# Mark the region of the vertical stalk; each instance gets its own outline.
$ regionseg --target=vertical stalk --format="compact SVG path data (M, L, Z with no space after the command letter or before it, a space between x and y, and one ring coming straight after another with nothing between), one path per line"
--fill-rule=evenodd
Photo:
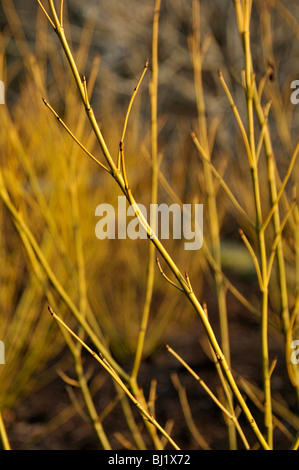
M194 79L198 119L198 130L199 140L208 160L203 162L204 173L207 191L211 241L212 247L212 255L215 261L217 268L215 275L216 292L218 301L221 341L222 349L230 366L230 347L226 300L226 289L222 273L220 238L216 198L212 172L210 163L211 161L211 156L209 147L205 105L202 80L202 57L200 47L200 4L199 0L193 0L193 27L192 50L192 57L194 73ZM231 420L227 421L229 440L231 449L235 449L237 445L235 425Z
M92 396L86 378L83 368L82 363L81 351L82 347L78 348L79 342L72 346L73 354L75 368L81 392L92 424L94 428L96 434L104 450L112 450L112 448L106 434L94 404Z
M278 236L278 240L276 250L276 254L278 274L278 280L280 292L281 305L280 314L283 332L286 337L289 328L290 320L290 316L288 302L288 296L286 272L283 249L283 245L280 228L281 224L279 210L279 206L275 202L278 196L276 184L275 171L275 159L268 125L265 125L265 120L261 104L255 86L254 91L254 102L260 126L265 126L264 139L264 146L267 162L268 179L270 196L270 202L271 206L275 205L275 208L273 212L273 219L274 237ZM295 390L298 406L299 404L299 385L295 389ZM294 373L298 375L298 371L295 365L294 369ZM297 236L297 232L295 230L295 237Z
M151 143L152 165L151 192L151 202L152 206L151 210L156 207L158 195L158 145L157 116L158 79L158 42L159 20L161 0L156 0L153 21L152 44L152 75L150 83L151 120ZM151 306L153 293L155 265L155 244L149 243L149 254L146 293L136 350L135 358L130 380L132 389L136 395L138 393L137 381L137 377L142 357ZM162 450L163 446L156 432L156 429L145 423L151 436L156 448ZM156 218L154 215L152 223L152 229L156 234Z
M0 436L4 450L11 450L11 449L5 426L1 410L0 412Z
M156 207L158 196L158 145L157 116L158 79L158 37L159 19L161 0L156 0L153 22L152 47L152 76L150 84L151 116L151 142L152 164L152 174L151 197L152 211L154 207ZM155 263L155 247L151 242L149 245L149 256L146 294L136 351L135 359L131 375L131 380L136 380L142 357L151 304L153 292ZM156 217L154 216L151 221L153 231L156 232Z
M249 160L250 168L252 179L256 217L256 228L261 268L262 289L261 294L261 340L262 370L265 407L264 424L265 422L266 437L269 447L273 448L273 436L272 411L270 381L269 364L268 339L268 274L265 238L262 221L262 213L258 171L258 164L255 147L254 123L253 104L254 78L252 67L250 40L250 24L252 1L246 0L243 6L242 29L240 31L243 43L245 59L245 79L247 108L248 128L248 140L250 149Z
M288 294L285 262L282 238L280 232L281 223L280 218L279 207L276 203L272 221L274 232L274 237L279 236L276 250L276 254L279 292L280 296L280 316L282 324L282 329L286 339L288 332L290 321L289 303ZM265 127L265 131L263 137L264 146L267 162L268 179L269 185L270 201L272 208L277 198L276 173L276 168L275 155L273 149L268 125L265 121L263 110L261 104L261 96L255 88L254 93L254 102L256 111L260 125ZM262 38L265 50L269 57L273 57L273 44L271 32L271 19L270 8L263 8L261 18L264 28L264 32ZM287 128L284 113L280 122L282 122L282 128L280 132L281 139L286 149L290 149L290 137ZM271 94L273 98L272 102L274 107L274 113L279 113L279 120L281 113L281 108L282 104L279 98L278 84L273 83L274 88ZM298 385L295 389L297 403L299 406L299 388ZM293 373L298 376L296 365L293 369Z
M78 199L78 185L75 173L78 147L73 149L72 154L73 157L70 163L70 185L71 201L73 228L75 244L75 248L79 283L79 309L84 318L86 318L88 301L87 300L86 277L85 263L83 249L82 233L80 227L80 217ZM93 426L97 436L104 450L111 450L112 448L100 420L87 382L82 363L82 346L80 342L71 345L71 351L73 356L74 364L81 392ZM84 338L84 330L82 326L79 326L79 334L80 338ZM78 131L83 131L83 119L78 124Z

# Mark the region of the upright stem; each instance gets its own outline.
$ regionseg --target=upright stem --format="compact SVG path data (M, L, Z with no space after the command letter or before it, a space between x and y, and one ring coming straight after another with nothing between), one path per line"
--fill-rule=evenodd
M0 412L0 436L4 450L11 450L11 449L5 426L1 410Z
M156 0L153 24L152 49L152 76L150 86L151 110L151 136L152 158L152 178L151 199L152 211L156 207L158 196L158 151L157 110L158 82L158 33L159 19L161 0ZM149 316L153 292L155 265L155 247L151 242L149 245L149 256L146 294L139 334L135 359L131 376L131 380L136 380L142 356ZM156 232L156 228L155 224L156 220L155 213L151 219L153 231Z
M158 194L158 150L157 111L158 81L158 38L159 20L161 0L156 0L153 22L152 45L152 75L150 85L151 115L151 142L152 164L151 211L156 206ZM145 303L143 309L139 335L138 337L136 353L130 381L132 389L135 394L138 393L137 378L143 352L152 299L154 282L155 262L155 247L151 242L149 245L149 254L147 280ZM154 428L145 423L151 436L156 449L163 449L162 444ZM156 217L152 217L154 221L152 227L153 231L156 232L156 227L155 225Z
M272 449L273 443L273 436L272 413L269 365L268 338L268 274L265 235L263 230L261 201L259 185L258 166L255 144L254 127L253 102L254 80L252 65L250 43L250 21L252 4L251 0L246 0L243 11L243 26L241 32L243 43L245 58L245 70L246 92L249 143L250 149L250 167L252 178L256 217L256 227L261 267L262 288L261 311L261 346L262 362L263 386L265 397L265 414L264 419L268 444Z
M274 204L278 196L277 191L275 173L275 158L268 126L265 122L263 111L257 91L256 86L254 89L254 102L260 126L265 126L264 137L263 139L266 157L267 159L270 200L271 206L275 205L273 216L274 235L277 236L280 232L281 223L278 204ZM286 273L283 248L282 238L280 234L277 245L276 252L278 271L278 280L280 289L281 303L281 318L283 331L286 337L289 327L290 318L288 302L288 297ZM299 386L295 386L296 397L298 406L299 406ZM293 369L295 375L299 376L298 369L295 365Z

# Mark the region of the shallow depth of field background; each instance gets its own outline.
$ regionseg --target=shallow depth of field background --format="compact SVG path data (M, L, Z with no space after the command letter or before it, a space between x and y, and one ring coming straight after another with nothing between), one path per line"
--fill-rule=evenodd
M0 160L9 193L38 241L52 269L74 301L79 301L74 234L76 223L80 226L84 256L88 302L98 321L116 359L129 370L135 349L146 286L148 240L98 240L95 235L95 207L102 202L117 205L119 193L113 180L89 160L77 147L41 102L44 96L88 147L101 157L87 122L71 76L56 37L34 1L3 0L0 6L0 77L6 85L6 107L0 107ZM0 339L5 342L6 364L0 366L0 401L12 446L16 449L93 449L99 447L76 389L68 378L74 377L72 361L59 330L48 313L44 291L31 267L27 254L2 202L0 208ZM162 423L174 419L173 434L185 449L226 448L227 438L223 417L199 387L167 352L165 342L173 346L214 389L219 385L205 351L207 346L199 320L183 297L164 280L156 268L153 299L140 379L147 397L152 379L157 379L156 414ZM91 103L111 152L116 157L127 106L147 58L151 58L151 42L154 2L133 0L85 1L66 1L72 47L81 71L95 79ZM173 191L185 203L199 202L204 204L204 239L209 247L209 229L205 213L207 199L202 164L189 132L198 125L193 71L187 42L192 30L192 2L188 0L162 0L159 33L159 148L162 178L159 187L159 203L173 203ZM227 0L201 1L201 39L207 49L203 69L206 110L214 145L212 156L214 164L248 213L254 217L249 169L239 131L218 78L218 69L223 73L241 113L245 113L245 101L240 84L243 56L232 2ZM270 123L278 167L282 179L299 134L299 107L290 102L292 80L298 79L299 23L298 1L277 2L284 8L273 8L275 1L254 1L252 20L252 54L257 77L261 78L274 56L275 64L273 74L265 89L265 98L272 99ZM131 114L126 137L127 172L136 200L148 206L150 199L150 130L149 69L140 88ZM224 272L246 298L258 309L258 287L252 261L238 234L241 220L220 186L216 186ZM261 379L258 319L229 292L227 298L233 370L258 387ZM184 251L183 240L166 240L165 245L183 272L187 270L199 299L206 302L213 327L219 334L216 295L212 273L203 250L192 252ZM85 365L98 412L108 412L103 422L115 448L125 448L123 436L129 436L119 419L121 411L117 402L113 403L115 390L109 378L86 353ZM273 399L292 414L286 426L287 430L298 430L299 419L285 367L283 338L274 330L270 330L270 359L278 358L272 377ZM290 229L286 225L284 245L291 302L298 288L298 271ZM194 422L204 437L201 447L187 426L175 385L175 373L185 386ZM277 448L286 447L289 434L278 427L274 437ZM278 300L272 292L270 299L271 322L277 323ZM267 194L267 174L261 163L261 192ZM298 181L298 163L287 188L288 195ZM64 304L56 297L60 312L75 326ZM73 203L77 193L78 209Z

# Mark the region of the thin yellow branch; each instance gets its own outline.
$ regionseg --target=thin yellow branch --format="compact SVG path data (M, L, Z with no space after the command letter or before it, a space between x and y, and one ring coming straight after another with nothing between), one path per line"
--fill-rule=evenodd
M48 310L55 320L61 324L87 351L92 355L111 376L120 387L126 394L134 404L142 415L144 419L146 419L151 423L163 434L176 450L180 450L180 449L170 436L166 432L159 424L156 420L138 401L132 394L112 367L104 357L105 356L100 356L94 351L78 336L74 332L53 310L49 305Z
M110 173L112 172L95 157L94 157L88 149L81 143L64 122L57 113L47 101L43 98L42 99L42 100L46 107L52 112L59 122L71 137L82 150L98 165L107 172Z

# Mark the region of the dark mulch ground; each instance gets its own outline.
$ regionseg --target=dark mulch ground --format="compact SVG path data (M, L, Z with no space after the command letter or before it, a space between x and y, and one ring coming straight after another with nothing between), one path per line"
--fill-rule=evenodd
M101 448L87 418L83 416L71 406L71 401L64 382L60 377L56 377L53 381L20 402L13 411L6 414L7 429L12 447L16 449L69 450L88 450ZM167 351L165 347L161 347L152 357L144 362L140 374L139 381L148 397L150 383L152 379L157 379L157 390L156 411L158 420L163 426L169 418L174 420L172 436L181 448L187 450L201 449L192 436L186 425L176 390L171 379L172 373L177 373L186 390L195 424L213 450L222 450L228 448L227 432L222 415L204 391ZM231 297L229 315L233 370L259 386L261 377L260 368L259 329L257 321L249 316ZM200 321L195 321L190 330L183 335L168 338L170 343L215 392L219 384L219 380L213 366L204 353L198 340L204 336ZM288 403L294 410L295 402L286 374L283 356L283 344L278 335L270 334L270 359L279 358L272 377L272 386L273 396L281 403ZM120 432L131 441L131 437L123 418L121 409L118 404L104 420L105 429L114 449L124 449L114 434ZM95 403L99 412L103 411L114 391L113 384L93 361L93 358L86 356L86 365L94 368L93 376L97 376L102 385L95 397ZM274 434L276 449L288 449L289 441L277 427ZM240 422L244 427L249 442L253 445L255 441L252 431L241 416ZM259 425L263 426L261 414L248 398L248 403ZM285 426L294 434L294 430L282 419ZM211 314L211 319L217 329L216 319ZM137 421L142 421L134 408ZM213 308L213 296L208 301ZM78 393L73 387L72 392Z

